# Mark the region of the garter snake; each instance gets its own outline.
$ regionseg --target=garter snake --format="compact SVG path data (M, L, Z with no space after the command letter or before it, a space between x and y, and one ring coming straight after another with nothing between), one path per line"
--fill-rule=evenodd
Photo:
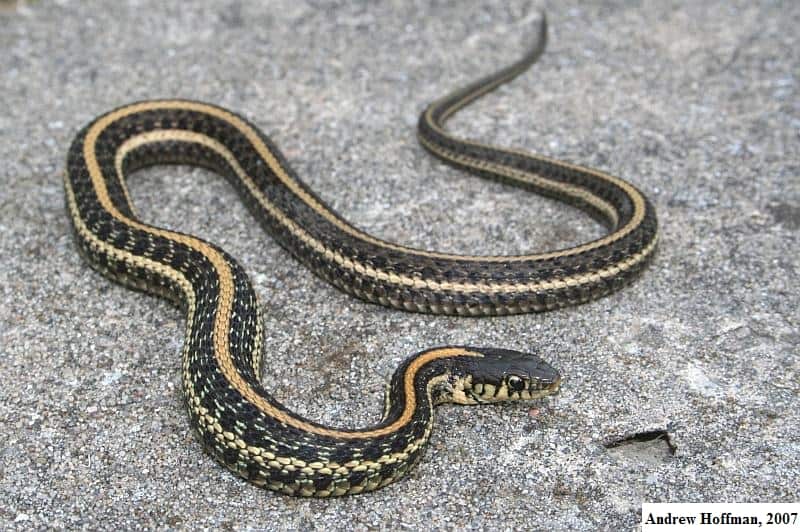
M536 45L519 61L432 103L421 115L417 136L429 152L455 167L571 203L606 223L610 232L597 240L559 251L513 256L465 256L409 248L367 235L334 212L301 181L272 142L247 120L220 107L194 101L164 100L133 103L103 114L78 133L69 151L65 184L67 204L81 253L93 267L117 282L174 300L184 308L187 316L182 368L182 387L191 424L206 450L225 466L257 485L289 494L320 497L358 493L379 488L403 476L418 460L431 431L433 406L446 401L467 404L542 397L558 390L559 373L535 355L501 349L455 346L428 349L405 360L394 374L387 390L384 416L378 424L362 429L337 429L318 424L289 411L266 391L258 379L262 369L262 330L256 296L245 272L224 250L199 238L150 225L137 218L125 184L126 175L153 164L181 163L207 167L227 178L268 232L306 267L341 290L370 302L412 311L464 315L494 315L540 311L588 301L624 285L647 263L657 241L657 220L651 203L631 184L602 172L538 156L457 138L444 130L443 123L462 107L520 74L540 56L546 43L546 24L542 18Z

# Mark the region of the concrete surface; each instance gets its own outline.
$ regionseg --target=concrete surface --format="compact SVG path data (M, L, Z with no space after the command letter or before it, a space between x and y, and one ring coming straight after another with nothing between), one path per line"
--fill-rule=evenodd
M144 219L208 238L234 254L250 272L266 309L267 384L281 400L314 419L347 426L367 424L379 417L383 384L401 358L430 345L464 342L537 349L567 376L561 395L537 404L479 408L443 407L426 458L408 479L373 494L338 500L300 500L257 490L217 466L192 438L180 403L179 374L182 315L166 303L111 284L83 264L72 241L61 186L64 157L74 132L95 115L131 100L170 96L207 100L241 112L269 133L316 191L347 217L376 235L414 245L463 252L510 253L566 246L603 233L590 219L566 207L462 175L429 158L415 141L414 123L425 102L508 61L524 48L537 8L523 1L327 3L297 0L274 2L76 2L64 1L4 2L0 14L0 428L0 520L4 527L303 529L453 528L594 530L636 526L642 501L797 501L800 463L798 328L799 133L800 4L792 2L608 2L587 7L576 1L546 3L552 32L549 49L534 70L457 116L451 128L464 135L600 167L634 182L654 200L663 230L657 259L638 282L611 297L564 311L499 319L462 319L401 313L354 301L303 270L257 228L227 184L207 172L180 168L152 169L131 179L132 194Z

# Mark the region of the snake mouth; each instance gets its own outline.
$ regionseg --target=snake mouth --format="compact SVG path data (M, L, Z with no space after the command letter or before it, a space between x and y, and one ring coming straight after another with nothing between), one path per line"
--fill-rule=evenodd
M502 389L495 395L489 396L484 393L480 393L474 389L465 390L465 395L472 403L480 405L508 401L532 401L544 398L559 392L561 384L561 379L560 377L552 383L544 387L537 389L531 389L518 392L512 392Z
M488 401L484 399L473 390L471 388L468 392L468 397L476 404L489 404L489 401Z
M545 388L547 395L554 394L560 391L561 386L562 382L562 378L559 374L555 379L550 385Z

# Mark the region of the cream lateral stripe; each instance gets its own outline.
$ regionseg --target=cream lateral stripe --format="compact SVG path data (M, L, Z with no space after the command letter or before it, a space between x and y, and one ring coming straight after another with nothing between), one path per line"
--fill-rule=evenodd
M160 263L115 247L99 239L85 224L79 213L73 189L68 179L65 179L68 206L76 225L76 229L87 242L118 260L126 261L152 271L156 271L174 281L180 286L188 300L187 305L190 318L194 315L196 298L192 285L180 271L165 266Z
M116 219L136 229L179 242L204 255L211 263L217 273L219 281L219 299L214 319L213 336L214 353L221 371L232 387L251 403L264 413L280 422L305 431L326 436L347 439L355 439L376 437L395 432L411 420L416 404L416 398L413 392L413 383L417 370L426 363L439 358L457 355L478 356L482 355L455 348L434 350L414 360L404 375L407 397L404 411L395 422L380 429L348 432L319 427L300 420L284 411L277 409L251 387L236 369L229 350L228 335L232 310L232 299L234 290L232 272L221 254L204 242L193 237L149 226L124 216L111 202L95 153L96 142L101 132L114 122L135 111L127 107L100 118L89 130L84 141L83 152L89 174L101 205ZM115 250L117 254L132 260L138 257L126 251L103 244ZM163 272L164 268L174 275L179 272L163 265L151 266L154 271Z
M439 134L457 141L458 143L491 150L502 153L506 153L544 162L554 166L593 176L623 190L632 202L634 206L634 217L641 207L641 217L644 217L645 200L641 192L625 180L600 171L541 155L533 155L518 149L510 148L502 148L454 136L444 130L432 117L432 107L425 112L425 120L432 129L436 130ZM618 235L625 228L623 228L605 237L610 238ZM563 250L567 252L582 248L580 247ZM457 155L466 159L471 159L467 156ZM500 165L493 165L500 168L508 168ZM440 148L433 151L444 152ZM521 171L511 168L511 170Z
M588 249L611 242L625 235L619 231L613 233L603 238L587 244L564 250L541 254L534 254L507 256L474 256L432 252L403 246L381 240L359 230L343 220L321 204L301 187L297 181L291 178L259 136L249 125L235 115L216 107L196 102L177 100L165 100L137 103L119 110L127 115L139 112L160 109L185 109L207 114L227 122L239 130L247 139L283 184L293 192L296 196L328 221L343 231L356 238L387 249L429 257L460 261L510 262L544 260L557 256L577 254ZM636 195L631 195L635 209L637 204ZM628 185L626 192L630 189L637 195L636 191Z
M600 245L622 237L633 229L629 228L638 214L640 223L644 216L644 198L640 192L624 180L595 170L538 155L534 156L516 149L501 148L451 135L444 130L442 124L460 109L518 75L526 69L528 65L514 69L506 75L492 83L464 95L444 110L439 122L433 118L433 113L448 97L444 97L430 106L424 114L426 123L434 130L443 136L454 139L460 143L524 157L530 159L543 161L552 165L591 175L599 179L604 180L624 190L633 203L635 211L630 224L599 240L585 244L590 245L596 242ZM428 142L420 136L420 140L430 149L447 158L458 160L475 168L480 168L482 161L458 154L452 154ZM531 175L535 184L550 189L533 175L505 166L490 163L486 165L501 174L513 178L520 178L524 175ZM618 216L615 208L613 217L608 218L616 223ZM579 194L572 194L569 190L561 189L565 194L583 197ZM607 211L587 198L583 198L603 211ZM583 246L579 246L566 251L582 250ZM598 197L598 201L605 201Z
M544 189L560 192L565 195L586 201L604 214L614 228L614 232L601 239L581 245L571 249L546 253L536 255L537 259L551 258L555 256L561 256L575 254L576 250L583 251L593 246L603 245L605 240L611 237L620 238L631 231L629 227L633 221L621 229L616 228L620 217L615 207L589 190L579 186L563 184L556 181L544 178L536 174L511 167L455 153L449 150L444 149L430 142L422 136L418 136L419 140L425 147L447 159L452 160L479 170L488 170L518 182L529 183Z
M601 245L617 240L632 231L638 224L633 224L634 220L640 221L644 218L645 200L642 194L627 181L596 170L539 155L533 155L517 149L509 148L501 148L450 135L433 120L430 108L425 114L425 119L432 129L449 138L454 139L463 144L518 156L547 163L553 166L593 176L623 190L633 204L634 210L630 223L605 237L586 244L565 250L552 252L556 254L570 254L583 251L584 246L595 245ZM463 159L469 166L479 168L483 165L489 166L502 174L514 178L514 175L508 175L508 171L519 174L534 176L512 167L508 167L491 163L484 163L480 160L461 155L452 156L446 151L422 139L422 141L427 146L431 146L434 152L440 153L446 158L454 159L459 161ZM567 186L554 181L551 183Z
M655 240L638 253L629 257L624 261L594 272L556 279L526 283L489 283L485 284L442 282L421 279L391 272L384 271L343 256L327 247L313 237L269 201L257 187L254 181L245 173L232 153L219 142L205 135L185 130L158 130L137 135L126 141L119 149L115 159L115 164L118 172L121 167L124 156L132 150L145 144L160 141L174 141L195 142L215 151L228 162L248 189L267 212L287 228L294 236L319 253L342 267L359 274L384 282L404 286L471 293L478 292L505 293L520 293L573 287L610 277L633 266L645 258L655 246Z
M452 115L465 106L477 99L488 93L517 76L526 69L528 65L513 69L511 72L488 85L481 87L477 90L466 94L452 104L442 112L441 122L448 120ZM439 107L443 101L447 100L450 96L448 95L431 105L429 109L433 110ZM434 123L431 119L428 123Z

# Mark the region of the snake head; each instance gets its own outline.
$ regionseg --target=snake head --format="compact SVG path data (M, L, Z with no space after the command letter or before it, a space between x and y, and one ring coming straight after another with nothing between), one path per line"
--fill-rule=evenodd
M454 388L464 393L454 393L452 401L464 404L475 404L515 400L530 400L550 395L558 391L561 381L561 377L557 370L536 355L512 350L493 348L477 348L471 347L467 349L482 355L474 357L464 357L454 373L456 380Z

